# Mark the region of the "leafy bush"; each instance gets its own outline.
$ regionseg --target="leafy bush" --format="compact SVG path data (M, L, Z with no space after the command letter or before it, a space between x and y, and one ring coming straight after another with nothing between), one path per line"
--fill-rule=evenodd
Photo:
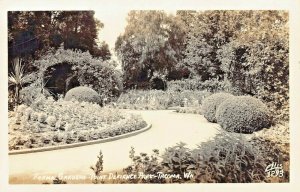
M266 104L269 108L270 112L273 116L273 119L274 123L283 124L281 123L289 122L289 104L288 100L284 102L283 102L280 108L278 108L276 102L267 102Z
M221 133L215 137L215 139L201 144L199 147L192 152L193 156L197 163L195 170L195 181L200 182L218 182L239 183L258 182L262 182L265 180L266 174L265 175L266 160L259 149L244 138L243 135Z
M218 57L222 63L221 67L230 82L243 93L253 95L262 100L277 111L279 111L288 105L289 99L289 31L287 23L289 22L288 12L282 11L256 11L251 13L238 22L243 25L243 22L247 23L244 29L238 32L235 38L230 42L217 51ZM289 116L279 118L284 118Z
M290 159L290 137L289 126L287 122L284 124L278 124L273 126L268 129L264 129L258 132L255 132L254 136L252 137L250 141L253 145L258 146L258 148L262 151L262 155L268 158L264 158L266 159L266 164L269 165L275 162L279 163L277 164L282 164L283 172L283 177L270 178L269 177L267 182L288 182L289 180L289 175L290 169L289 171Z
M155 175L163 169L163 167L159 162L159 150L155 149L153 150L153 154L149 155L146 153L141 153L138 155L135 154L135 150L132 146L131 149L129 153L129 156L132 161L131 165L123 169L123 172L128 175L132 174L138 176L141 172L145 175ZM138 178L128 180L129 183L164 183L167 181L163 178L153 177L146 178L136 177Z
M24 105L30 106L31 104L36 102L36 100L38 100L42 98L50 97L51 95L49 91L45 86L42 79L36 79L35 81L28 86L24 87L20 92L20 99L21 103L26 104Z
M271 117L267 107L264 103L257 99L249 96L240 96L238 97L233 97L228 99L221 103L217 110L216 115L217 122L221 125L222 128L228 131L231 131L245 133L251 133L260 129L269 127L271 124Z
M201 102L203 98L210 94L210 92L204 91L194 91L188 90L180 92L167 90L168 91L154 90L132 90L128 92L121 95L117 101L117 106L121 108L142 109L151 110L162 109L166 109L170 107L184 106L185 107L199 107Z
M172 177L165 179L160 179L154 178L130 180L131 183L184 183L198 182L205 183L238 183L261 182L267 182L266 177L265 170L267 159L270 157L264 157L261 153L260 149L247 140L243 135L224 132L219 134L212 140L202 143L195 149L190 149L186 147L184 143L180 143L175 146L167 148L163 154L159 156L158 150L154 150L155 154L150 156L144 152L137 156L136 156L133 147L130 152L130 158L134 161L132 165L124 169L125 173L130 174L144 173L145 174L155 174L159 172L171 175L179 175L179 177ZM185 177L189 172L193 177Z
M179 91L179 92L187 90L202 90L201 84L201 80L197 78L192 78L194 79L187 79L177 80L169 81L167 82L167 86L169 91Z
M216 93L204 99L202 103L202 112L205 118L210 122L217 122L216 116L216 112L219 105L227 99L234 97L234 96L228 93Z
M122 83L122 79L120 71L116 70L116 63L108 60L104 61L99 58L95 58L88 52L83 52L79 50L65 50L61 47L55 51L50 51L40 59L34 62L34 66L39 69L38 76L46 81L50 77L47 77L47 71L50 70L59 64L66 63L71 67L72 72L78 79L80 86L88 85L92 87L96 91L97 91L101 98L111 98L119 96L123 88Z
M217 78L212 78L214 79L210 79L203 82L201 82L201 88L202 90L206 90L213 93L220 92L226 92L234 94L238 94L240 93L237 89L233 87L231 82L227 80L220 80Z
M100 98L97 92L91 88L87 87L76 87L74 88L69 90L66 94L64 99L67 101L74 99L80 102L85 102L96 103L100 104L101 103Z
M187 90L202 91L207 91L212 92L212 93L225 91L226 92L235 93L238 91L237 90L233 88L231 83L227 80L220 80L216 78L203 81L199 78L196 77L191 79L186 79L171 81L168 82L168 90L175 91L179 91L179 92Z

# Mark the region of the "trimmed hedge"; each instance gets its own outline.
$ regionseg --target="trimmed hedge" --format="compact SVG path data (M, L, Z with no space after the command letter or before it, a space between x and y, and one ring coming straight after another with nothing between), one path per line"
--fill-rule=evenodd
M240 96L236 97L232 97L221 103L217 110L216 115L217 122L221 125L222 128L226 130L231 132L246 133L252 133L255 131L261 130L263 128L268 128L271 124L271 119L269 111L266 105L258 99L248 96Z
M87 102L101 104L100 96L99 95L96 91L91 88L87 87L77 87L70 89L66 94L64 99L67 101L74 99L80 102Z
M217 122L216 115L216 111L219 105L224 101L229 98L235 97L231 94L227 93L216 93L204 99L202 105L202 112L204 116L209 122L213 122L213 123Z

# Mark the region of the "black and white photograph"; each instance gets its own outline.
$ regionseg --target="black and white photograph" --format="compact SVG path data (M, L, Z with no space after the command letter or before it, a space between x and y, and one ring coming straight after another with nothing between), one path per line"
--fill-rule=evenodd
M41 187L56 184L80 184L86 186L118 184L157 184L161 185L180 184L200 184L265 183L291 183L291 148L296 149L291 143L291 59L295 53L291 48L291 11L287 9L250 9L209 8L195 6L191 8L176 6L172 9L149 6L117 6L106 6L99 1L98 6L84 6L74 9L68 7L37 9L7 9L5 13L7 23L5 44L6 54L4 91L7 92L6 107L6 130L7 176L9 185L30 184Z

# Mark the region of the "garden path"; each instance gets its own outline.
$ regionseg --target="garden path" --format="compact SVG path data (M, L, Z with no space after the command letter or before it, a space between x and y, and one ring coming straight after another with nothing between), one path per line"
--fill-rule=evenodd
M190 147L196 147L196 145L208 140L216 135L220 129L218 124L209 123L203 116L195 114L185 114L179 113L169 110L160 110L158 111L131 111L129 112L141 114L144 119L152 124L152 128L147 131L135 136L110 142L79 147L66 149L26 154L14 155L9 155L9 166L10 176L25 175L56 175L60 174L69 175L87 174L88 175L92 174L90 167L91 165L95 165L100 149L103 154L104 165L104 172L111 172L117 170L121 170L129 165L130 165L129 152L132 145L135 149L137 155L142 151L152 155L152 149L158 149L162 153L165 148L173 146L180 141L186 143Z

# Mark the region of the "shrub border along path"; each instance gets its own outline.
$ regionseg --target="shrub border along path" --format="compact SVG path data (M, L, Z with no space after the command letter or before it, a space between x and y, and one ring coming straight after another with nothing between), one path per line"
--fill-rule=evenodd
M147 124L147 126L141 129L120 135L119 135L112 137L101 139L83 142L79 143L75 143L71 144L54 146L44 147L31 149L17 150L9 151L9 155L25 154L30 153L42 152L47 151L58 150L62 149L78 147L95 144L103 143L121 139L136 135L146 131L150 129L152 126L153 125L148 122L146 122Z

